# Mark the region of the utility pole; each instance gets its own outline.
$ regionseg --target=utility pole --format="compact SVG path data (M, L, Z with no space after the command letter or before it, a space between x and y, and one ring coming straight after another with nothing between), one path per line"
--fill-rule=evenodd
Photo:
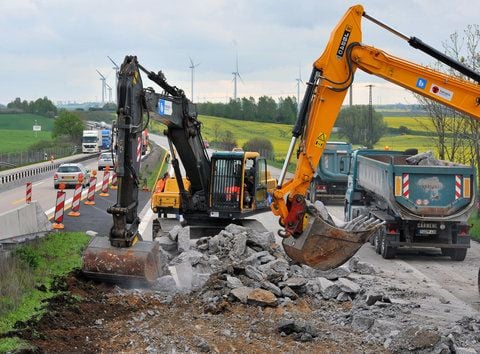
M366 86L369 88L369 97L368 116L368 126L367 135L371 135L372 134L373 126L373 112L372 93L372 88L375 86L371 84ZM371 136L368 136L368 139L365 140L369 142L369 143L367 147L369 148L373 148L372 144L371 143L372 141Z
M353 84L351 84L349 90L349 103L350 109L353 105Z

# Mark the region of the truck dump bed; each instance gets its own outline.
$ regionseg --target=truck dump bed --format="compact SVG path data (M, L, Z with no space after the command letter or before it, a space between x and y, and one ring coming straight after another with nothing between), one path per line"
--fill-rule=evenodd
M474 168L465 165L447 166L413 165L407 163L408 155L399 155L392 152L362 156L357 156L357 184L365 190L375 193L377 196L381 196L391 209L403 219L418 220L426 218L434 219L439 218L449 220L464 221L469 216L467 212L473 207L475 198L474 177Z

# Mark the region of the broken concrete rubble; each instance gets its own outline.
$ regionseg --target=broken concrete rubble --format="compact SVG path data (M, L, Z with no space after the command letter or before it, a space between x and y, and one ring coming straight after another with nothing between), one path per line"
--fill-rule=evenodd
M456 331L440 330L433 327L419 326L413 314L419 306L413 298L403 297L406 293L395 289L376 291L375 286L382 273L370 264L353 257L348 264L328 271L321 271L305 266L290 263L282 249L275 244L275 237L270 232L259 232L236 225L230 225L214 237L181 242L190 245L190 249L179 252L178 246L171 256L170 267L177 269L177 278L189 282L188 276L178 274L182 266L191 269L190 286L177 286L179 291L189 291L200 288L201 298L205 303L209 313L216 313L218 308L225 308L225 300L262 308L275 307L284 307L306 296L317 301L332 301L340 303L351 301L351 306L342 312L321 311L315 316L343 326L351 326L353 330L364 333L366 340L380 342L387 351L412 350L422 352L452 352L456 349L468 353L470 349L480 349L479 341L468 328L479 329L479 324L474 319L458 325ZM308 331L292 332L291 328L296 322L290 318L278 333L282 335L292 335L296 341L307 341L316 339L314 335ZM215 281L202 288L208 276L215 275ZM179 241L186 234L177 229L174 233ZM167 288L172 285L171 278L165 278L163 282ZM408 332L407 328L418 328L417 332Z

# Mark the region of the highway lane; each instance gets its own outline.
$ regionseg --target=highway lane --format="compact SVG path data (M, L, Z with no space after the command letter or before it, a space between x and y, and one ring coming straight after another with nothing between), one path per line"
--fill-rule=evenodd
M40 178L32 183L32 199L37 201L45 212L47 212L53 208L54 208L56 200L56 191L53 186L53 177L56 171L53 171L42 174ZM0 193L0 213L6 212L18 207L22 206L25 202L26 186L24 185L9 189ZM89 170L97 170L97 157L92 158L82 162ZM73 197L73 188L71 189L66 189L66 199L67 201ZM98 175L102 176L101 171Z

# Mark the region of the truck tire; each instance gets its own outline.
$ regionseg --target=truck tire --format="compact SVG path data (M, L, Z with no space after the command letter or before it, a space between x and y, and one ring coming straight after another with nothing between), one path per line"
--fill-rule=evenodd
M382 240L384 233L384 231L382 227L375 235L375 251L377 254L381 254L381 250Z
M457 249L453 249L453 251L450 257L451 257L452 260L457 261L464 261L465 257L466 259L467 249L465 248L459 248Z
M384 234L382 234L381 241L381 254L384 259L391 259L395 257L396 249L395 247L391 246L386 244L386 238Z
M308 191L308 200L313 203L315 203L316 199L316 182L314 181L313 180L310 184Z
M443 256L450 257L452 257L454 249L448 248L441 248L441 252Z

